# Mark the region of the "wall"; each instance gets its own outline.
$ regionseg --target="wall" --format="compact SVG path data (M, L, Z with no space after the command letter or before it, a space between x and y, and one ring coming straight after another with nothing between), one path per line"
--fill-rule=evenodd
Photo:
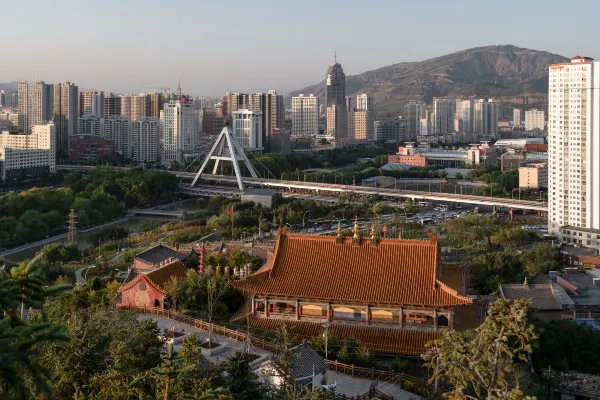
M152 285L148 281L145 277L142 277L133 287L129 288L121 293L121 306L155 308L155 299L162 303L163 294ZM158 305L162 307L162 304Z

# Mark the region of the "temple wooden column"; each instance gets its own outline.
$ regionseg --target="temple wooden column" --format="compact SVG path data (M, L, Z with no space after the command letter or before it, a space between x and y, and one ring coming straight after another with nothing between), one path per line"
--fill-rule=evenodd
M399 311L399 324L400 328L403 328L404 326L404 319L403 308L401 307Z
M264 312L265 318L268 318L269 314L268 313L268 298L265 298L264 300L265 310Z
M367 327L370 323L370 306L368 306L367 305L365 314L366 318L365 319Z
M330 322L331 320L331 304L329 303L327 303L327 319L326 317L327 322Z
M433 313L433 320L434 318L433 325L434 331L438 331L438 321L437 316L438 318L437 310L434 310Z
M256 300L254 294L251 299L251 314L254 315L255 315L256 311L255 302Z
M296 320L299 320L300 318L300 301L298 300L296 300L295 313L296 311Z
M454 317L454 311L450 311L449 314L448 319L449 321L448 326L449 324L449 329L453 329Z

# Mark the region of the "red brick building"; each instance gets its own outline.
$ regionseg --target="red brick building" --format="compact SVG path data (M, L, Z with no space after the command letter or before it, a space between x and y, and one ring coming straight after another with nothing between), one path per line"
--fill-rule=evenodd
M69 162L78 162L93 161L104 156L109 156L115 153L115 145L113 140L95 138L79 137L70 141L69 154Z
M419 154L407 155L396 154L394 155L388 155L388 164L397 163L402 163L418 167L425 167L427 164L427 158Z
M167 294L163 286L173 277L180 281L184 279L188 271L181 261L175 261L158 268L139 274L132 280L120 287L116 298L117 306L124 307L153 308L163 308Z
M318 236L287 233L285 228L281 229L273 252L266 264L255 273L239 281L232 281L231 285L245 293L250 300L247 316L251 327L259 329L277 329L285 320L295 337L308 338L323 334L323 324L329 324L331 332L338 338L355 338L372 351L410 355L422 355L426 343L438 337L444 329L472 329L483 321L483 305L459 293L444 280L450 278L454 287L463 287L462 282L456 282L457 273L452 272L447 278L442 267L438 237L423 241L391 239L377 239L373 228L370 238L361 238L356 221L352 237L342 237L340 225L337 236Z

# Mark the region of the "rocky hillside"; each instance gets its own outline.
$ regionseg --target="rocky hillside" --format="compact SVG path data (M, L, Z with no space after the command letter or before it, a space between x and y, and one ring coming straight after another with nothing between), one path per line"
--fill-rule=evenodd
M552 63L569 61L565 57L551 53L518 47L511 45L499 45L474 48L419 62L408 62L391 65L346 78L347 88L346 95L353 96L362 93L373 95L378 114L402 114L404 105L411 100L421 100L430 103L434 97L510 97L530 94L537 95L547 93L548 65ZM291 103L291 97L300 93L308 94L313 93L319 97L321 101L325 101L325 80L319 83L290 93L287 100Z

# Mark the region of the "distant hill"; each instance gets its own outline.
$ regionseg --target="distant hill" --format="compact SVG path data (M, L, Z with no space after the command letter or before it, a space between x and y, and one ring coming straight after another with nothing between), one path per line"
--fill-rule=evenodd
M377 114L402 114L404 105L411 100L421 100L430 103L434 97L490 97L512 97L529 94L537 97L546 95L548 87L548 64L568 61L568 58L547 52L521 48L511 45L496 45L473 48L420 62L405 62L384 67L358 75L346 77L346 95L351 97L364 92L374 97ZM312 93L319 97L321 102L325 102L325 80L319 83L290 93L286 100L291 103L291 97L301 93L308 94Z
M0 83L0 90L11 91L17 91L18 85L19 82L8 82L6 83Z

